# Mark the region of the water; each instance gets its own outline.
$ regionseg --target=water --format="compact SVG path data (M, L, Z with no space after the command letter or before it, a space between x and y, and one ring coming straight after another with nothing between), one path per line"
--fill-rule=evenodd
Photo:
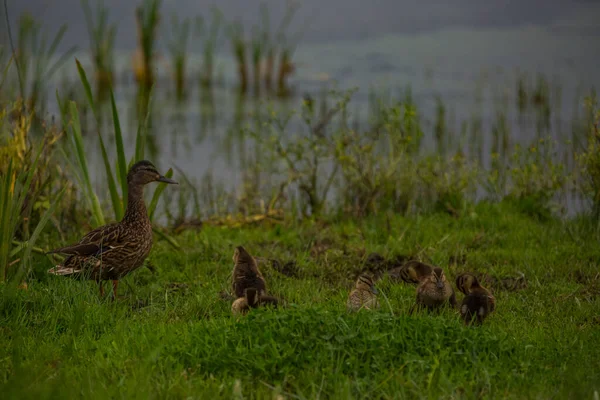
M600 45L600 27L593 15L600 15L598 4L581 2L550 5L536 1L525 1L519 6L502 1L484 5L474 1L461 1L450 6L445 3L422 5L393 1L378 1L367 4L359 1L304 1L290 29L291 33L308 26L293 58L297 68L290 82L297 94L285 103L277 102L276 107L283 110L298 108L303 93L319 94L323 87L359 88L349 108L358 120L365 121L368 116L368 94L371 89L384 96L401 98L409 86L418 106L426 131L432 130L437 97L445 103L450 132L458 133L462 122L471 120L475 111L482 113L484 133L489 133L498 104L506 103L513 142L526 142L535 137L534 123L519 123L515 107L517 75L526 74L533 85L537 75L542 74L550 80L553 109L551 134L556 138L567 137L576 109L581 113L582 97L591 87L600 87ZM240 103L235 92L236 71L229 43L222 43L217 59L216 75L222 79L224 85L214 89L214 120L212 126L202 111L196 77L201 64L200 45L192 42L188 64L189 87L193 88L187 103L178 103L173 100L169 61L163 45L157 68L158 85L153 113L153 139L158 152L154 161L162 170L177 165L196 182L209 171L230 189L240 180L239 153L245 145L240 141L238 115L248 115L264 106L263 99L248 98ZM131 74L131 53L136 40L132 4L112 0L106 2L119 24L117 42L117 74L119 81L116 92L121 121L128 138L128 154L132 154L137 123L132 112L136 89ZM88 45L78 0L69 0L56 5L32 0L11 5L16 14L24 9L32 10L34 15L43 13L45 26L51 31L63 22L70 26L62 48L75 44L84 49ZM219 7L229 21L239 16L247 23L257 22L258 3L250 6L244 0L219 1ZM207 12L209 1L192 2L165 2L163 14L195 15ZM273 21L278 21L285 9L280 3L269 2ZM73 62L57 75L76 81L77 77ZM90 77L92 69L83 52L77 56L82 60ZM101 167L100 155L92 153L90 157ZM57 106L51 102L49 109L54 112Z

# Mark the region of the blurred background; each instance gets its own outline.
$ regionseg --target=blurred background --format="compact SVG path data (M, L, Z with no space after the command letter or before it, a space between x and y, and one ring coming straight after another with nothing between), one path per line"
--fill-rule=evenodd
M600 82L600 1L477 1L473 0L414 2L391 0L342 0L268 1L226 0L218 1L8 0L9 19L21 64L30 66L21 78L25 97L45 122L69 118L68 101L74 101L81 116L81 125L93 186L99 194L106 187L103 160L116 158L120 147L107 144L107 157L97 150L97 131L113 142L116 131L109 93L112 87L124 141L124 150L128 160L140 145L160 169L176 168L199 199L194 207L183 200L167 199L168 204L179 201L180 214L192 213L192 208L219 213L239 209L234 204L251 197L259 210L273 198L284 198L282 186L297 193L300 204L307 195L302 191L302 153L314 143L316 127L323 125L329 151L314 156L322 163L306 167L315 175L334 175L315 185L327 203L343 196L343 183L351 179L340 164L340 129L365 138L390 122L390 110L400 109L403 118L414 116L419 138L415 161L438 156L440 165L428 167L433 179L448 168L439 166L460 156L466 170L477 168L497 176L475 181L474 199L513 193L516 180L525 179L533 186L541 184L560 211L568 213L586 209L570 178L577 163L577 151L586 146L592 112L584 104L595 97L594 89ZM537 151L541 140L547 156L537 170L551 171L552 176L511 177L524 153ZM9 70L3 97L17 96L19 86L15 68ZM78 59L89 82L97 110L92 109L74 59ZM0 25L4 63L11 57L4 13ZM453 187L462 177L446 178L445 186ZM285 158L294 152L294 164Z

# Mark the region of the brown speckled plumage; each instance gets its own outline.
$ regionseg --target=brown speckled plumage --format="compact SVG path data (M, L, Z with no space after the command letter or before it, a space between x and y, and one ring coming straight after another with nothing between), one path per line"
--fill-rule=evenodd
M148 161L143 160L137 163L131 167L127 176L128 188L128 200L125 214L121 222L105 225L95 229L87 234L76 244L54 250L48 253L60 253L68 255L62 264L48 270L50 274L78 277L82 277L100 282L100 290L103 295L101 281L112 280L115 297L118 280L141 266L151 250L153 243L152 227L148 217L143 195L145 185L151 182L178 183L159 174L154 166Z
M389 271L388 273L393 280L401 280L406 283L414 284L418 284L421 280L430 275L434 267L416 260L412 260L407 262L403 265L394 269Z
M469 273L464 273L456 277L456 285L458 290L465 294L463 301L460 308L460 314L465 324L471 324L478 325L482 324L489 314L495 310L495 298L486 288L482 286L474 275Z
M256 308L264 306L270 306L277 307L279 303L278 299L274 297L261 294L254 287L245 289L244 297L241 297L234 301L232 305L232 311L234 315L244 315L252 308Z
M243 246L237 246L233 256L234 266L232 274L232 286L234 294L238 298L244 297L245 289L250 288L254 288L258 290L259 294L266 294L266 283L259 269L256 260L247 252Z
M423 278L417 288L416 305L419 308L425 308L431 311L432 310L438 309L448 304L453 307L457 305L455 293L450 283L448 282L442 269L438 267L434 267L430 275Z
M373 280L370 275L363 274L359 276L356 282L355 287L348 296L347 305L347 310L351 312L355 312L361 309L374 309L379 308L379 303L377 299L377 290L375 289Z

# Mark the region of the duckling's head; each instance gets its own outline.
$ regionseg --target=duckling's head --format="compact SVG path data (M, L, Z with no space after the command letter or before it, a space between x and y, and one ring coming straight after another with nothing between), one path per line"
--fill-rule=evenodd
M432 271L432 267L428 265L421 262L416 261L412 261L407 264L404 269L405 271L405 281L416 283L431 275Z
M463 273L456 277L456 282L457 289L466 295L468 295L473 288L481 286L480 285L477 279L473 274L469 273Z
M434 283L438 289L443 289L445 285L446 281L446 279L445 275L443 271L440 267L434 267L432 271L430 276L430 280Z
M152 182L160 182L170 184L177 184L179 183L164 176L159 173L154 165L150 162L146 160L142 160L134 164L129 170L127 176L127 180L128 184L139 185L145 185Z
M243 246L237 246L234 251L233 258L234 263L236 264L241 263L247 263L252 262L252 257Z
M356 282L355 288L359 290L371 291L372 293L377 294L378 292L377 288L374 285L374 281L372 276L368 274L361 274L358 278Z

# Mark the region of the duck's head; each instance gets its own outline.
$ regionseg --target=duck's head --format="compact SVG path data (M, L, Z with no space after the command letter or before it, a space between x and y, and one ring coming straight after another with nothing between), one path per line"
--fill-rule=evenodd
M179 183L160 174L152 163L146 160L143 160L138 162L131 166L127 175L127 180L128 184L139 185L145 185L152 182L160 182L170 184L177 184Z
M432 271L430 277L431 282L432 282L436 285L437 289L443 289L445 285L446 281L446 279L445 275L443 271L440 267L434 267Z
M361 274L358 278L355 285L356 289L370 291L375 294L378 294L378 291L374 284L374 280L372 276L368 274Z
M457 289L466 295L468 295L473 288L480 286L478 280L473 274L469 273L463 273L456 277L456 282Z
M427 277L431 275L432 271L432 267L424 263L416 261L411 261L404 266L402 273L403 280L407 282L417 283Z
M234 263L243 262L248 262L252 260L252 257L243 246L237 246L234 251L233 258Z

